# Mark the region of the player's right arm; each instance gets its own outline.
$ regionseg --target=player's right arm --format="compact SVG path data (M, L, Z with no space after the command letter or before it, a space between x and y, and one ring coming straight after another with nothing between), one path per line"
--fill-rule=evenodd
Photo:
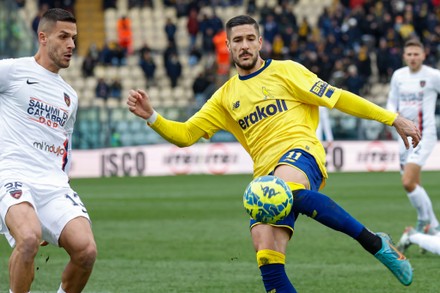
M168 141L180 147L188 146L193 144L207 133L189 121L183 122L179 122L166 119L156 112L154 110L151 104L150 99L146 92L141 90L130 90L127 102L129 110L134 114L146 120L151 128Z

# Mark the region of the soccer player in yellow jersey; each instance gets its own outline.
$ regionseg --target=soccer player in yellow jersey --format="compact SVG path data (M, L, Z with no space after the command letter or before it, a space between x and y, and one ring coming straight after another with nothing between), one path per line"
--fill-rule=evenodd
M251 234L263 282L267 292L288 293L297 292L287 276L284 268L286 248L293 233L295 219L300 214L304 214L333 229L345 233L360 243L362 247L372 254L380 261L406 286L412 283L412 268L408 260L396 250L387 234L371 232L328 197L318 192L327 177L325 166L325 151L316 136L316 130L319 120L319 106L338 109L344 112L358 117L377 120L388 125L393 125L409 148L408 136L412 138L412 144L417 145L420 139L420 133L412 122L391 112L377 106L349 92L333 87L299 64L292 61L263 60L259 53L262 46L262 39L257 22L251 17L243 15L232 18L226 24L227 44L238 73L217 90L204 106L186 122L178 122L165 119L152 108L149 95L141 90L130 90L127 103L129 110L136 115L146 120L151 127L168 141L182 147L192 145L202 137L209 138L217 131L223 129L232 133L252 157L254 164L254 177L270 174L280 177L289 184L294 194L294 202L291 214L286 218L272 225L250 221Z

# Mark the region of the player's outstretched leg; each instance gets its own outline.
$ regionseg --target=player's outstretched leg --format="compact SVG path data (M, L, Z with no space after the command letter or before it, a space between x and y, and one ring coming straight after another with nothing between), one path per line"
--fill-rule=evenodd
M399 252L392 242L390 237L385 233L378 232L377 234L382 240L383 245L380 251L375 254L375 257L387 267L396 277L403 285L408 286L412 283L413 275L413 271L412 267L410 263L403 254Z
M412 269L408 260L401 254L397 250L389 241L385 241L383 235L373 233L354 218L334 201L325 195L318 192L304 189L294 191L294 200L293 209L296 214L300 213L308 216L330 228L344 233L350 236L359 242L363 248L372 254L383 263L386 267L390 269L402 284L407 285L411 284L412 278Z

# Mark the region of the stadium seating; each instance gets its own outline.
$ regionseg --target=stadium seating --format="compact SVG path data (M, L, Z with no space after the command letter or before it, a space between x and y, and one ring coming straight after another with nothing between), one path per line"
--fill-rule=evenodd
M134 7L129 9L128 0L116 0L116 8L103 9L99 17L84 17L84 10L76 11L78 22L91 18L95 21L101 22L101 25L93 25L93 29L102 28L102 32L95 36L97 40L96 44L101 46L103 41L117 41L117 20L123 16L130 17L133 35L133 50L127 57L124 64L120 66L112 66L96 65L94 72L94 76L85 78L81 75L81 67L86 49L84 44L89 45L91 41L78 42L82 47L72 61L69 70L61 71L62 76L78 91L80 98L80 113L99 112L100 117L112 117L111 124L99 129L90 119L95 119L92 114L80 115L79 120L86 118L87 122L81 123L76 135L83 140L77 147L94 144L92 147L100 147L109 146L109 138L102 141L103 137L99 133L115 130L122 131L121 137L122 145L153 143L161 140L153 134L139 135L140 126L135 122L126 122L133 115L110 115L115 111L125 111L125 97L129 89L136 88L147 88L147 81L139 65L139 57L136 51L146 44L151 47L156 67L156 82L149 85L148 91L152 99L153 105L159 109L171 119L184 120L191 114L194 101L192 87L193 82L199 73L203 71L208 61L203 55L201 61L193 67L189 67L188 56L190 39L186 27L188 17L177 17L176 7L168 7L164 5L162 0L153 0L153 7ZM164 29L166 18L171 18L177 27L176 42L183 73L175 88L171 88L163 62L162 54L167 45L167 39ZM298 0L294 7L294 12L299 22L305 15L312 26L316 26L318 19L324 7L332 6L333 0ZM121 79L123 98L119 100L110 98L106 103L101 99L95 98L95 87L99 78L103 78L109 82L117 77ZM354 139L359 138L356 121L351 120L337 111L331 111L333 126L340 120L344 120L340 129L343 139ZM382 106L385 104L389 88L389 84L372 83L371 87L367 89L365 97ZM224 21L238 14L246 13L247 0L243 0L243 6L237 7L217 6L215 12ZM31 19L37 12L36 1L26 1L25 7L20 12L22 18ZM257 10L266 5L274 10L278 4L278 0L255 0ZM86 8L91 9L87 2L94 2L95 10L103 1L78 0L79 5L75 8L82 9ZM201 13L213 14L212 7L203 7ZM227 139L234 139L224 134L219 134L218 140ZM377 129L373 127L367 136L372 138ZM85 130L99 132L96 134L82 134ZM78 27L83 35L85 28L79 23ZM109 122L104 119L100 119L105 124ZM259 14L255 13L254 17L259 18ZM436 118L440 127L440 118ZM199 37L198 43L202 42Z

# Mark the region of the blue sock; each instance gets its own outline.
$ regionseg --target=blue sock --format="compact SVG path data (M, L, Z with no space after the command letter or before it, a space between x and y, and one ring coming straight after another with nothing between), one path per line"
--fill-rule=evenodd
M261 275L266 291L266 292L287 293L295 293L297 292L291 283L287 276L285 272L285 266L282 264L269 264L267 265L260 266Z
M335 202L325 195L318 192L304 189L294 191L294 198L293 209L296 215L299 213L304 214L314 219L328 227L346 234L356 239L364 228L365 227L354 218Z

